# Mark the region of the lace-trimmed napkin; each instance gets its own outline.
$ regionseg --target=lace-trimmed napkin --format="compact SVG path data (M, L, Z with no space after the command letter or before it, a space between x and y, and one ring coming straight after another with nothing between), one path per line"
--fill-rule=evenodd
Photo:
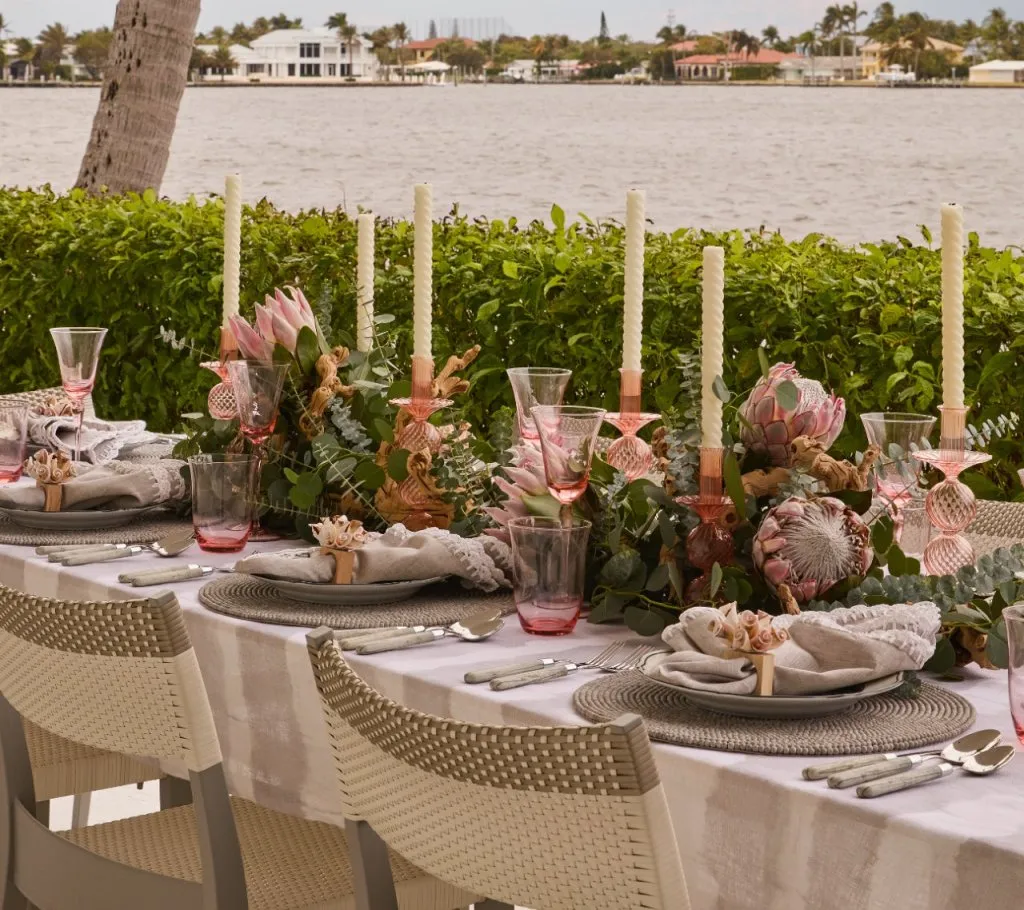
M863 606L773 618L773 626L786 629L790 638L775 650L775 696L796 696L823 693L877 679L902 671L920 669L933 653L940 626L940 611L935 603L923 602L912 605ZM649 659L644 671L653 679L687 688L753 696L757 687L754 666L746 658L723 658L730 645L714 634L713 627L719 611L699 606L685 611L679 623L663 631L663 639L674 651Z
M96 464L106 463L115 460L123 451L159 439L158 435L147 431L145 421L106 421L85 416L82 427L82 440L81 461ZM74 416L34 414L29 419L28 435L31 442L48 449L62 452L70 457L74 457L76 424Z
M462 579L465 586L489 592L511 587L511 550L503 542L491 537L468 539L435 528L412 533L401 524L395 524L383 534L369 534L370 539L355 552L354 584L414 580L454 574ZM243 574L268 575L287 580L329 584L334 578L334 559L317 548L303 548L245 557L236 564L235 571Z
M142 464L116 463L101 466L79 465L77 476L63 484L62 511L78 511L105 509L112 510L140 508L168 502L186 500L189 494L180 472L184 463L177 460L166 460L161 462ZM25 483L0 487L0 508L42 511L44 506L44 491L37 487Z

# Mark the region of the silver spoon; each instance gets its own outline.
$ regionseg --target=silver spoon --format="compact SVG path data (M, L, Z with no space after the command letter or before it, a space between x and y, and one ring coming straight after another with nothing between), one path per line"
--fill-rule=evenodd
M857 787L857 795L861 798L872 798L912 788L928 782L946 777L959 768L971 775L984 776L994 773L1011 761L1017 752L1013 745L1000 745L988 749L969 757L960 765L942 761L931 761L917 768Z
M342 650L349 651L354 650L373 641L403 637L424 632L431 631L434 627L423 625L415 626L401 626L359 630L348 630L338 631L335 635L335 639ZM474 621L484 622L484 617L499 618L503 615L500 607L481 611L470 617Z
M500 616L495 617L492 610L470 616L447 627L438 627L414 634L391 638L374 640L357 648L356 653L360 655L368 655L407 648L439 640L450 635L468 642L478 642L489 638L503 627L503 620Z
M173 557L187 550L194 542L195 538L192 532L185 534L179 531L149 544L133 545L113 545L112 549L101 551L91 551L64 556L58 560L66 567L80 566L120 559L137 555L144 552L151 552L163 558Z
M802 775L805 780L822 780L842 772L874 765L887 761L911 757L918 755L933 756L940 754L939 750L926 750L902 754L896 753L877 754L851 757L835 762L807 767L803 770ZM974 732L961 737L948 745L944 751L950 750L946 760L961 763L967 755L982 751L999 742L1002 734L996 730L985 730ZM962 757L954 756L953 749Z

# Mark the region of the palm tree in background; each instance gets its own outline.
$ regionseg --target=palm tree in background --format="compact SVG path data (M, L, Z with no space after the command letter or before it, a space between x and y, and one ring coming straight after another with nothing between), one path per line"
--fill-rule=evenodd
M858 3L853 3L842 7L843 22L852 41L854 60L854 68L856 71L856 59L858 55L858 48L856 38L859 28L859 20L867 15L866 10L861 10Z
M780 43L780 34L778 28L773 25L768 25L762 32L762 38L765 44L770 48L774 48Z
M342 12L338 12L329 16L325 24L329 28L339 30L349 24L347 13Z
M212 67L212 60L209 54L200 48L194 46L191 53L189 64L189 73L191 78L198 81L202 81L203 77L203 70Z
M34 78L35 74L35 63L37 52L37 47L30 39L22 37L15 40L16 53L15 62L21 62L26 64L25 75L26 80Z
M843 32L845 20L842 7L835 3L826 9L821 25L821 30L823 38L827 36L830 42L837 34L839 38L840 73L845 72L845 58ZM832 52L831 46L828 51Z
M210 59L213 66L220 70L221 81L224 81L228 71L234 69L236 62L229 47L225 44L220 44Z
M354 44L358 41L359 32L356 25L346 22L337 28L338 36L345 44L347 50L348 60L348 75L352 77L356 76L352 51Z
M41 68L48 74L52 74L60 66L66 46L71 42L71 35L65 26L58 22L47 26L38 36L38 57Z
M217 26L209 31L209 37L212 42L219 45L225 43L229 38L227 30L220 26Z
M991 9L982 26L982 37L987 53L991 56L1003 57L1012 59L1014 55L1011 37L1011 23L1004 9L998 7Z
M400 22L395 24L392 28L393 35L396 43L401 76L401 81L405 81L404 49L410 38L410 30L405 22Z

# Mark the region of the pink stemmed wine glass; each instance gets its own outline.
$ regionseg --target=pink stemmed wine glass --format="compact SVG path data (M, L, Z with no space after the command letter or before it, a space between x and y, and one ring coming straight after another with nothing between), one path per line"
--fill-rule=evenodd
M1015 731L1020 742L1024 747L1024 604L1017 603L1007 608L1003 613L1009 654L1009 666L1008 670L1010 707Z
M545 468L546 480L550 493L571 516L571 505L586 492L597 437L606 414L605 409L570 405L537 405L530 410L538 433Z
M64 391L72 403L76 418L75 462L80 460L82 426L85 401L93 390L102 345L108 329L92 327L62 327L49 330L57 350Z
M259 486L266 444L274 433L282 391L289 369L289 364L252 360L234 360L227 364L232 387L235 397L241 432L253 445L253 477L251 491L255 503L259 502ZM256 520L251 538L255 540L276 539L276 535L269 535Z

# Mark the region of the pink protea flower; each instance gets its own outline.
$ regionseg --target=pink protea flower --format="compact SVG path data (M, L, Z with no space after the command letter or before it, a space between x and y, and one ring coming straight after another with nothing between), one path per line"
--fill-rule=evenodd
M807 500L794 497L771 509L763 520L754 539L752 555L755 566L773 588L786 583L797 602L802 604L818 598L840 581L852 575L865 575L870 568L873 558L869 528L860 515L837 499L829 497Z
M487 529L483 532L509 543L508 522L514 517L525 517L530 514L523 500L524 495L535 496L546 494L548 490L542 456L540 450L530 445L520 445L513 448L513 465L501 469L504 476L499 475L494 478L495 483L507 497L500 507L487 507L483 509L500 527Z
M828 450L842 431L846 412L844 399L828 394L820 382L803 378L792 364L779 363L772 367L768 376L760 379L741 409L743 442L751 451L766 453L774 466L790 467L792 457L791 442L799 436L807 436L822 443ZM776 398L776 391L779 385L787 381L792 382L798 390L797 406L791 411L781 407Z
M291 353L295 353L299 331L305 327L317 334L318 328L315 316L302 291L290 286L291 297L279 289L275 289L274 296L266 295L264 305L256 305L256 328L239 316L231 317L230 324L244 356L251 359L272 360L275 345L280 344Z

